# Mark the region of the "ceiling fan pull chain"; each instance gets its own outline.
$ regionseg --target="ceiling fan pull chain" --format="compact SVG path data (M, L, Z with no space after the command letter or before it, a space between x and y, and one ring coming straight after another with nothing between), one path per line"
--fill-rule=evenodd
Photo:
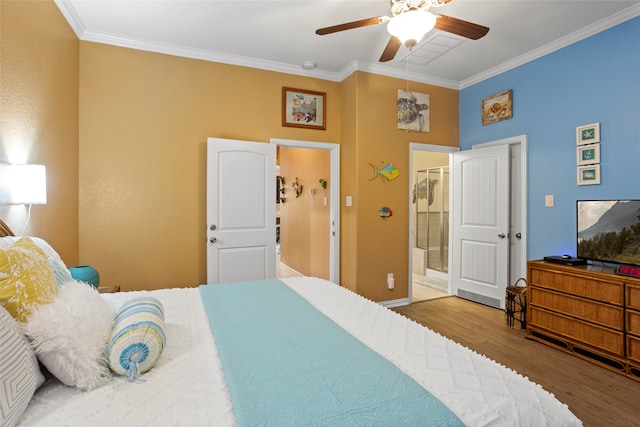
M407 54L406 59L406 96L409 96L409 56L411 52L411 51ZM406 126L406 131L408 134L409 130L409 126Z

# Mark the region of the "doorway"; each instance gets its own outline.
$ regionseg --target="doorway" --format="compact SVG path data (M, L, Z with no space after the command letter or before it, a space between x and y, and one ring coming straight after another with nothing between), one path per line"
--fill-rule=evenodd
M527 135L520 135L503 139L474 145L471 151L484 148L490 148L496 146L507 146L509 153L509 201L507 214L509 219L508 230L505 237L508 242L508 256L502 261L507 271L505 275L506 279L498 284L501 288L498 292L497 304L490 304L504 309L504 297L506 286L515 283L519 278L526 277L527 217L527 184L526 180L527 172ZM448 153L450 172L453 173L452 158L453 153L459 152L459 148L416 143L410 143L410 164L412 173L417 170L414 166L414 158L416 153L423 152L427 155L438 153ZM456 225L452 222L449 234L448 280L448 295L458 295L459 293L452 275L455 275L452 268L452 257L451 253ZM416 218L411 197L410 216L410 254L413 254L416 223ZM411 278L414 273L415 257L409 256L409 272ZM415 287L413 282L409 288L408 303L416 301L413 294ZM410 179L410 188L413 189L417 179L413 173ZM450 182L451 201L454 199L453 178ZM457 208L451 202L451 213Z
M452 238L453 262L450 269L452 294L498 308L504 309L507 286L526 276L527 209L526 162L526 134L476 145L470 149L453 155L453 173Z
M509 230L508 236L509 244L508 284L514 284L520 278L526 278L527 272L527 256L526 252L528 236L527 232L527 135L521 135L479 144L472 146L472 150L503 145L509 146L510 181Z
M296 148L327 151L329 159L329 169L328 176L320 176L297 182L297 188L300 192L298 198L314 199L316 205L320 204L320 209L329 209L328 227L326 231L328 235L328 247L322 248L323 254L314 253L310 256L329 257L329 268L328 279L334 283L339 283L339 228L340 209L339 196L340 182L339 171L340 153L338 144L309 141L305 141L271 138L270 143L282 148ZM287 201L296 200L294 185L296 176L285 177L284 187L285 191L284 196L285 200L283 206L287 206ZM286 233L294 230L280 229L280 240L286 245ZM280 227L288 227L282 221ZM320 179L327 183L321 184ZM286 251L285 247L281 248ZM322 186L326 185L326 189Z
M450 233L449 226L450 186L449 182L450 154L459 150L455 147L437 146L426 144L410 143L410 167L411 171L410 186L412 190L410 205L410 243L409 272L412 279L409 289L409 301L414 302L443 297L451 294L449 275L449 251Z
M426 275L435 274L447 275L448 271L448 245L449 223L449 165L439 166L418 170L416 174L416 181L414 193L414 203L416 207L416 237L415 241L416 249L423 251Z

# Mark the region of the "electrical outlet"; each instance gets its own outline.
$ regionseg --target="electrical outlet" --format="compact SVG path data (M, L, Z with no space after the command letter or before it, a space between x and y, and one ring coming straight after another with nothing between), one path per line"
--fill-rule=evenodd
M387 275L387 279L388 289L394 289L394 277L393 273L388 273Z
M546 195L545 198L545 207L553 207L554 205L554 196L552 195Z

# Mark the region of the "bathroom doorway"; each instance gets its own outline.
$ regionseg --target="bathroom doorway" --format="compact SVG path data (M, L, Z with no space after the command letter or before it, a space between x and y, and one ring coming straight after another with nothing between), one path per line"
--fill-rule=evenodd
M431 274L436 275L441 274L445 276L448 272L448 246L449 224L449 165L429 168L417 171L416 176L415 204L416 208L416 248L425 251L424 269L427 276Z
M411 225L411 275L412 279L409 298L413 302L443 297L450 295L449 276L449 208L450 188L449 171L450 153L458 150L454 147L445 147L414 143L410 147L412 170L411 184L412 188Z

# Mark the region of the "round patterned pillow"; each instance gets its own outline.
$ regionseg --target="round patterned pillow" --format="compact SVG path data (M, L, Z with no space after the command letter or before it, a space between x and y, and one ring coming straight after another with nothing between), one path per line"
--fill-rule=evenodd
M128 301L118 310L106 352L106 357L112 371L119 375L126 375L129 381L133 381L140 375L150 370L156 363L161 354L166 342L164 330L164 310L162 305L157 299L150 297L139 297Z

